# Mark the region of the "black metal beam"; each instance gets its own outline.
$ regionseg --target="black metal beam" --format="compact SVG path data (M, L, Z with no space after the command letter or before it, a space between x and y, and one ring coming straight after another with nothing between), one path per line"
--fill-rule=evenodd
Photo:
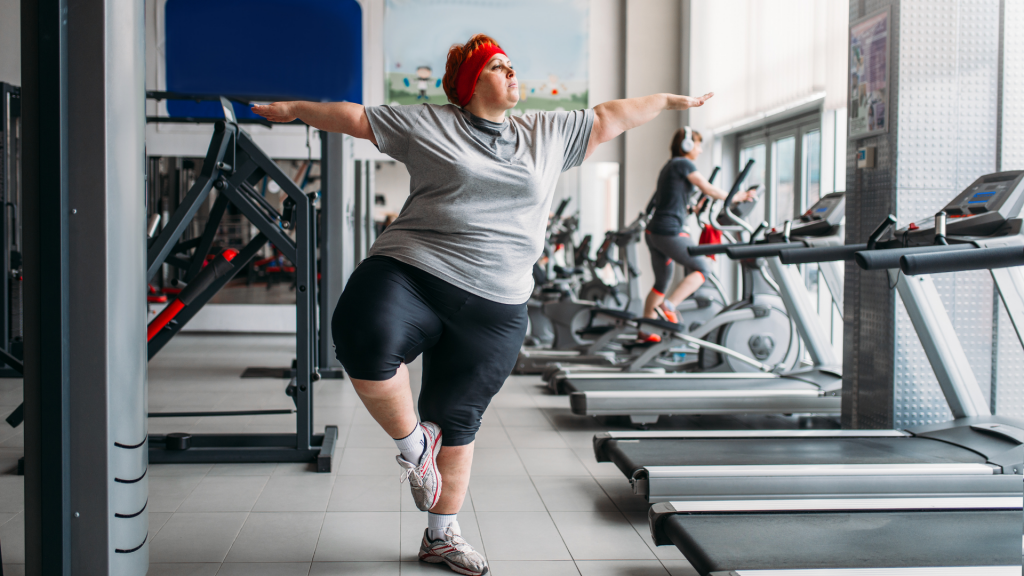
M190 304L182 309L167 326L152 338L148 343L148 359L152 359L188 322L199 310L257 255L259 251L267 242L267 236L259 234L237 255L231 260L232 269L214 282L199 296Z
M25 250L25 381L25 511L26 573L48 576L69 575L71 571L70 505L69 310L68 99L67 0L22 0L21 9L23 124L23 227Z
M191 263L186 273L185 280L186 283L191 282L199 273L202 270L205 259L210 250L228 204L228 198L224 195L220 193L215 201L208 218L203 234L200 238L192 255Z
M218 180L225 165L225 155L234 138L237 127L221 122L216 125L208 152L203 164L201 173L179 206L156 239L149 247L148 256L147 282L151 281L184 232L207 197L214 184Z

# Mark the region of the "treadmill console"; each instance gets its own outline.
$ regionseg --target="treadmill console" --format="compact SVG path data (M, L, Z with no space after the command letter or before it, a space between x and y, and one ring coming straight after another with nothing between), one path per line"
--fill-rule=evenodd
M820 237L835 233L845 217L845 192L837 192L829 194L822 198L812 206L800 217L792 221L790 237ZM784 241L781 229L777 226L774 231L768 234L767 238L769 242L779 242Z
M1024 171L1008 171L985 175L979 178L959 194L942 209L947 215L947 237L977 237L994 235L1008 220L1019 218L1024 200ZM916 245L934 243L934 216L911 224L895 233L895 237L906 237L909 243Z

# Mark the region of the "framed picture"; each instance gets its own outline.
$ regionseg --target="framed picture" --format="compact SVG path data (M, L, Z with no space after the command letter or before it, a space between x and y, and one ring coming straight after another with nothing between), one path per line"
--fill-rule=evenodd
M852 140L889 132L889 90L891 7L855 21L850 24L849 49L850 64L849 71L848 138Z
M474 33L485 33L499 42L508 55L519 79L520 101L510 114L519 115L533 111L548 111L582 109L588 107L588 28L589 0L518 0L514 2L487 0L386 0L384 30L386 104L447 104L447 99L441 85L448 50L453 44L466 42Z

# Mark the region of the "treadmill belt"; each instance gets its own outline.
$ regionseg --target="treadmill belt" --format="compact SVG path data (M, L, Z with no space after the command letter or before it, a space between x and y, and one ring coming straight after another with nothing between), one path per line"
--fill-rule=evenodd
M1020 561L1021 511L970 511L902 511L711 514L674 514L664 520L665 533L702 576L714 571L769 569L859 568L952 566L1013 565Z
M633 472L647 466L766 465L869 464L960 463L985 463L985 459L975 452L939 441L926 438L907 437L903 438L762 438L686 440L666 438L662 439L614 439L607 442L605 449L610 458L628 478Z

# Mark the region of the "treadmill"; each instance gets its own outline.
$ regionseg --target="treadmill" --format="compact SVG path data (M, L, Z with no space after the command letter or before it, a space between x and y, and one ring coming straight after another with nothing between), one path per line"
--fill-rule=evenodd
M767 258L767 266L776 282L783 303L812 360L812 366L780 373L771 366L723 347L687 336L676 324L655 320L643 319L644 330L660 334L663 342L692 343L705 349L701 352L728 355L756 367L757 372L681 372L658 374L638 372L561 372L553 375L548 383L569 396L573 413L594 416L629 416L634 424L653 424L661 415L726 414L772 414L809 413L835 415L840 414L842 378L840 363L795 270L780 263L778 255L783 251L811 247L839 246L845 209L845 193L833 193L822 198L795 223L788 223L783 231L768 233L764 243L694 247L691 251L707 254L726 254L735 259ZM835 261L821 265L822 277L839 302L842 297L842 281ZM725 312L701 329L706 334L714 332L734 314L757 314L757 306Z
M1016 497L910 498L763 500L675 502L658 503L648 511L653 540L657 545L676 545L701 576L825 576L1005 576L1021 574L1021 528L1022 500L1019 493Z
M991 249L1024 254L1020 209L1024 201L1024 170L983 176L961 193L936 217L893 232L895 220L891 216L866 245L786 250L781 259L813 261L817 258L855 258L862 267L889 270L890 284L897 288L955 419L949 422L901 430L696 431L641 432L606 432L593 438L597 461L615 463L630 481L635 492L653 503L677 500L755 500L781 498L806 498L922 496L1003 496L1021 498L1024 461L1024 421L992 415L930 277L905 275L899 266L919 267L937 258L949 267L949 261L981 262ZM991 273L1020 339L1024 329L1024 276L1019 268L995 268Z

